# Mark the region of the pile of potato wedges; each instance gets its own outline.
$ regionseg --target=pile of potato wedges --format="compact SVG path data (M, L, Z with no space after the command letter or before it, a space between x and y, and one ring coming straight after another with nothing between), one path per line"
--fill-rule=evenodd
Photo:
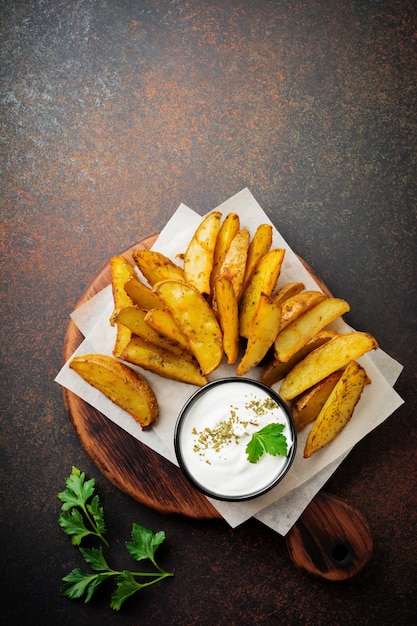
M261 223L253 234L241 226L238 214L213 211L202 218L185 250L175 262L156 250L138 249L132 253L133 263L121 255L113 257L110 262L114 307L110 322L117 330L112 359L126 367L129 363L164 377L202 387L222 362L236 366L235 374L242 377L258 365L260 381L269 386L280 382L279 393L290 406L298 431L314 421L303 454L307 458L334 439L350 420L364 388L371 381L356 359L379 346L370 333L355 331L339 334L328 327L351 309L345 300L326 295L319 290L307 290L302 282L290 282L277 287L286 250L272 247L272 226ZM134 416L145 428L157 418L157 412L148 408L144 419ZM90 375L90 382L110 397L108 386ZM145 403L154 406L152 391L146 390ZM111 400L122 406L117 386ZM70 365L83 375L75 357Z

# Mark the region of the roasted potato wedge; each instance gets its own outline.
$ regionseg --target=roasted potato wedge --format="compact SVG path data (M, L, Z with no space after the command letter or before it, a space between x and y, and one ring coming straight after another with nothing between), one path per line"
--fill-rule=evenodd
M279 393L284 400L288 402L333 372L346 366L350 361L358 358L369 351L378 348L378 344L375 338L369 333L357 331L337 335L316 349L308 355L292 369L282 382Z
M185 280L183 268L179 266L170 259L161 253L153 250L143 249L138 249L132 253L132 257L136 265L150 285L152 286L163 280Z
M69 362L69 367L75 371L86 381L105 395L114 403L126 411L145 429L156 421L159 411L156 397L149 383L138 373L131 368L112 357L98 354L87 354L75 357Z
M195 287L200 293L210 295L211 286L210 282L213 266L216 242L222 216L221 212L217 211L213 211L203 218L189 243L183 259L184 265L184 273L186 281Z
M213 311L204 297L197 288L190 284L177 281L162 281L155 286L155 290L159 297L165 302L176 322L188 340L191 351L199 363L203 375L207 375L218 367L223 357L223 341L221 328Z
M252 323L251 330L244 355L238 365L237 370L237 375L240 376L245 374L253 367L259 364L266 354L273 343L279 329L281 314L281 305L276 302L268 295L261 292L257 309Z
M324 300L326 297L322 292L313 290L307 290L293 296L284 301L282 305L282 313L280 331L281 332L290 324L303 314L305 313Z
M156 308L162 308L164 305L152 289L140 281L136 276L132 276L125 284L125 291L130 297L133 303L143 309L148 310Z
M116 314L118 309L132 304L132 300L125 289L125 284L130 278L134 277L135 271L133 265L128 262L126 258L121 255L111 257L109 264L110 266L111 281L115 312ZM114 319L112 314L110 321L113 326L115 322Z
M240 217L235 213L228 213L226 216L220 226L217 237L213 258L213 264L210 282L210 291L212 295L215 290L215 282L219 275L219 270L223 262L232 240L240 229Z
M110 323L113 327L116 323L115 319L119 310L124 307L132 304L132 300L125 290L125 284L134 274L134 267L122 255L118 255L111 258L109 263L110 267L112 289L114 305L114 309L110 319ZM119 357L122 351L129 341L131 337L131 331L126 327L120 324L116 324L116 337L113 351L114 357Z
M145 321L153 330L177 343L186 351L190 351L190 345L188 340L174 319L169 309L164 304L164 308L151 309L146 314Z
M279 333L274 344L274 350L275 358L279 361L286 362L299 350L315 335L326 326L345 313L350 310L350 306L345 300L338 298L326 298L300 316Z
M244 292L240 303L239 312L239 332L242 337L249 338L250 335L252 322L255 316L261 292L270 297L274 289L280 273L285 251L284 249L274 248L265 254L258 263L250 281Z
M164 334L158 332L149 325L146 320L147 312L137 306L134 305L129 307L125 307L120 310L115 320L131 330L133 334L139 336L155 345L174 353L184 358L184 348L177 342L169 338Z
M249 245L243 283L241 292L239 295L240 298L251 280L258 263L270 250L272 243L272 226L268 224L260 224L258 227Z
M242 288L245 271L249 242L249 230L243 229L238 231L230 244L219 270L219 276L224 276L231 280L236 296L238 298Z
M160 347L154 345L140 337L134 336L124 350L121 357L125 361L137 365L160 376L181 382L201 386L208 382L206 377L202 375L199 367L196 361L181 357Z
M285 284L274 293L273 296L275 301L282 305L288 299L293 297L301 292L305 289L304 283L300 282L290 282Z
M233 286L232 282L227 276L219 276L215 283L215 298L217 305L217 310L219 321L223 335L223 346L227 359L228 364L233 364L237 361L239 346L239 329L238 306L237 298Z
M132 334L130 330L126 327L121 324L116 324L116 336L113 349L113 355L119 359L120 355L124 348L130 340Z
M328 341L336 335L336 332L328 329L324 329L318 333L311 339L296 353L285 363L278 361L274 358L273 358L263 366L260 376L260 381L264 384L271 386L280 380L281 380L290 372L293 367L303 359L311 352L324 343Z
M336 384L342 375L342 369L331 374L298 397L292 408L292 413L295 426L298 432L316 419L328 397Z
M313 425L306 442L304 452L304 457L308 458L313 454L334 440L339 433L343 430L350 420L366 384L371 383L364 368L355 361L348 362L348 364L341 377L332 390Z

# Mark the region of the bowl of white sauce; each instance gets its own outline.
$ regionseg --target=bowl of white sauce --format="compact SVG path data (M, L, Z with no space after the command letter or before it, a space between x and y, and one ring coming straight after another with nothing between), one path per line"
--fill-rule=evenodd
M224 501L244 501L260 496L273 488L284 478L291 466L296 452L296 432L290 410L280 396L270 388L255 380L239 377L231 377L214 381L197 390L188 400L178 416L174 437L175 452L180 468L193 485L207 496Z

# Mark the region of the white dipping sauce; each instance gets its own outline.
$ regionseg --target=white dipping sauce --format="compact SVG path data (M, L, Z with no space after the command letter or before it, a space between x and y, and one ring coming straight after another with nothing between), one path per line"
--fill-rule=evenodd
M184 408L177 425L176 434L176 447L178 459L183 469L201 490L212 497L233 500L246 499L259 495L274 485L291 464L295 450L295 431L287 412L277 401L273 391L249 379L232 378L214 382L203 388L193 396ZM283 434L287 441L287 456L265 454L255 463L250 462L247 456L246 447L254 433L270 423L279 423L284 425Z

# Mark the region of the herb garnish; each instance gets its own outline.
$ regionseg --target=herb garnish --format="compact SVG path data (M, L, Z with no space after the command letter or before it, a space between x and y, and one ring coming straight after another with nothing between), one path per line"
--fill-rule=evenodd
M247 426L259 426L259 418L276 409L278 405L271 397L260 400L255 398L249 399L244 406L247 412L252 412L252 416L243 418L239 416L238 409L231 406L229 418L221 421L213 428L204 428L201 432L194 428L192 433L195 437L194 451L202 456L205 450L212 448L218 454L223 447L228 445L235 440L236 444L241 437L248 435ZM283 432L285 426L274 422L253 433L251 439L245 449L249 462L256 463L265 452L273 456L279 455L287 456L287 440Z
M204 456L204 452L211 449L218 453L225 447L234 442L237 443L241 437L248 435L248 427L258 427L260 418L269 412L276 410L277 404L272 398L268 397L261 400L251 396L246 402L244 406L246 412L243 417L239 413L238 407L230 406L230 414L228 418L220 421L212 428L205 427L201 432L194 428L192 433L195 437L194 448L194 452L198 453L200 456Z
M66 480L66 490L58 494L58 498L63 502L62 507L62 511L59 517L59 523L64 533L71 536L71 542L75 545L80 545L82 539L89 535L97 536L109 548L109 544L103 535L105 528L103 510L101 506L100 508L98 495L94 495L94 487L95 483L94 479L85 480L85 474L73 466L71 474Z
M90 566L92 572L85 572L79 568L74 569L63 578L64 584L60 590L60 594L74 600L85 596L85 604L89 601L98 587L107 579L115 576L116 588L111 597L110 608L119 611L124 601L136 592L174 574L163 570L156 562L155 555L157 549L165 539L165 533L161 531L156 533L138 524L133 524L131 533L132 541L124 543L130 556L137 561L149 560L157 570L153 572L118 571L111 568L104 557L102 546L98 548L87 548L79 546L83 538L90 535L97 537L109 548L109 543L104 537L105 528L102 508L99 504L98 496L94 494L94 479L86 481L84 473L73 467L71 475L66 480L66 490L58 494L58 498L63 502L59 523L64 533L70 535L72 543L77 546L86 563ZM136 579L147 579L143 583Z
M262 457L265 452L273 456L279 455L283 456L287 455L287 438L282 434L284 429L284 424L272 423L267 425L258 431L252 434L251 440L246 447L246 451L248 459L251 463L255 463Z

